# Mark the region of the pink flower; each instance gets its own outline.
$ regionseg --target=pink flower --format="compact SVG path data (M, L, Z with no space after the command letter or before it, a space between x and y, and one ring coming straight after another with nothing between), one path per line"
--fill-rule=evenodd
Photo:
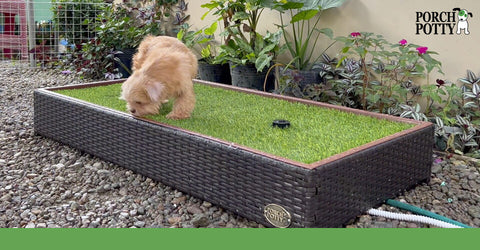
M407 40L405 39L403 39L399 41L399 44L403 46L405 46L407 44Z
M361 33L359 32L353 32L350 34L352 37L356 37L361 36Z
M428 47L417 47L416 49L420 55L423 54L425 54L428 49Z

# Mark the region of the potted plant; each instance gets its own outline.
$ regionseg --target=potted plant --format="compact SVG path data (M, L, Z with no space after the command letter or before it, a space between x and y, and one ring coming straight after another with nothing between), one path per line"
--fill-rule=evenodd
M273 1L267 4L268 7L279 12L280 22L278 26L282 32L288 50L292 59L281 72L291 75L289 68L296 70L295 75L305 79L299 84L310 84L313 80L316 84L321 82L321 78L318 71L312 71L313 64L318 61L323 53L320 53L318 57L314 58L315 51L318 47L318 43L319 39L322 34L332 39L333 33L331 29L327 28L319 29L318 27L320 22L321 12L328 9L341 6L346 0L290 0L286 1ZM290 15L290 21L287 23L285 16L288 12ZM291 36L289 31L287 28L291 29ZM326 51L332 44L325 49Z
M94 70L102 69L95 60L105 61L99 64L108 64L113 60L119 74L110 70L104 74L109 78L128 77L131 72L131 64L133 55L136 51L136 49L146 35L167 35L176 36L181 27L185 26L189 16L184 14L188 5L182 0L158 0L146 5L136 1L125 1L121 4L108 5L97 17L95 29L96 37L84 45L82 49L82 58L87 60L87 65L84 71L89 71L89 65Z
M162 19L163 15L162 12L156 12L159 3L147 6L141 6L137 4L128 3L118 4L110 7L98 17L102 24L96 27L97 34L97 38L102 42L107 44L114 49L113 58L118 69L123 77L128 77L131 72L132 57L143 38L147 35L160 35L166 33L162 26L168 26L166 22Z
M267 1L259 0L239 0L235 1L223 0L213 0L208 3L201 6L208 9L204 16L210 13L219 17L217 20L223 22L224 31L220 34L224 37L224 42L219 49L219 54L214 58L217 63L229 62L230 66L230 70L232 79L232 85L263 90L265 89L264 84L265 78L269 79L269 88L273 89L273 77L267 77L268 68L276 57L282 50L280 43L282 31L280 30L275 33L268 32L264 35L257 32L257 28L261 15L265 8Z
M198 61L198 75L199 79L214 82L226 84L231 84L231 80L230 71L228 63L220 63L215 60L217 53L218 45L214 38L214 35L217 29L218 23L214 21L210 26L197 31L189 31L190 25L187 25L178 32L177 37L180 40L189 48L195 52L201 57Z

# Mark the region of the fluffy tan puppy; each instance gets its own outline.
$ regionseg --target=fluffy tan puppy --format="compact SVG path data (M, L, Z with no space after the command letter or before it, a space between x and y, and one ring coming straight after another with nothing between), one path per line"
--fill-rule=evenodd
M132 74L122 85L122 89L121 98L127 102L127 110L134 116L143 116L151 114L157 114L161 105L170 99L174 99L173 109L166 117L170 119L182 119L189 118L194 108L195 102L195 97L192 80L196 76L198 66L196 57L182 42L175 38L166 36L146 36L140 45L137 52L133 58Z

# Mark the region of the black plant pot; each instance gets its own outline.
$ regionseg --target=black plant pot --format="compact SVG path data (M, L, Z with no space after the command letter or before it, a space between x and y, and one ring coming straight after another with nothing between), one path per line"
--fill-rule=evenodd
M263 91L264 89L265 78L267 77L266 85L266 91L270 91L274 89L275 78L272 70L269 74L267 78L268 68L265 68L262 72L258 72L254 64L240 65L234 65L230 62L230 70L232 81L232 85L235 86L246 88L261 90Z
M120 49L118 53L116 53L115 58L116 56L115 62L115 66L118 70L118 72L122 74L122 78L128 78L130 75L131 70L132 72L132 58L136 51L137 50L132 48L129 48L125 49Z
M319 73L321 71L317 70L296 70L290 69L284 70L283 66L281 69L280 67L280 74L283 75L288 75L295 78L298 82L299 88L304 89L307 85L312 84L318 84L323 83L322 77L321 77Z
M198 64L199 78L202 80L220 83L231 85L231 82L230 69L228 64L210 64L204 61L200 60L199 59Z

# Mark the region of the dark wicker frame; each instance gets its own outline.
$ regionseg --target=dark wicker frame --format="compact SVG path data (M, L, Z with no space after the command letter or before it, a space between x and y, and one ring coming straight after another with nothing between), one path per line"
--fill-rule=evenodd
M279 204L291 215L291 227L342 227L357 216L412 187L429 180L432 161L433 125L428 123L287 97L200 81L199 83L277 98L372 116L380 118L415 124L412 128L312 164L303 164L186 130L144 119L135 118L128 114L65 96L52 91L60 88L37 89L34 94L34 125L36 133L129 169L199 198L221 206L240 215L272 227L263 214L266 204ZM119 82L109 81L96 83L63 87L62 88L82 88Z

